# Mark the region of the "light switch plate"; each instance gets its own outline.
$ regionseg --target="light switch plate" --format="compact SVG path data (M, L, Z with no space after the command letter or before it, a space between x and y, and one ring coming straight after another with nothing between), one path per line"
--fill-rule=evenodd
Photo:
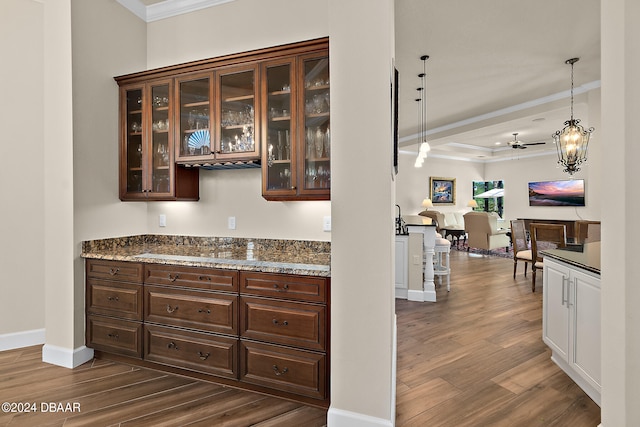
M323 231L331 231L331 216L324 216L323 219Z
M232 216L233 217L228 217L228 229L233 230L237 229L236 228L236 218Z
M166 227L166 215L164 214L160 214L159 217L159 227Z

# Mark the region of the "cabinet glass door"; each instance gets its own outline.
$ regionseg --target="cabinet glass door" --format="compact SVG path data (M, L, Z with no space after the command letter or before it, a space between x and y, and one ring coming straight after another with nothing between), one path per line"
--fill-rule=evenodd
M237 158L252 157L257 158L259 153L256 141L256 130L255 111L257 95L256 78L256 67L249 69L232 69L219 72L219 87L218 92L220 101L218 117L220 118L219 127L219 143L216 157L221 158L230 157Z
M195 78L188 80L178 81L179 125L180 130L178 135L179 141L178 160L192 160L198 157L211 155L211 148L210 117L212 93L211 76L208 74L200 78Z
M330 190L330 147L331 143L330 132L330 109L329 60L325 57L311 58L303 60L304 78L304 182L302 192L314 193L320 190Z
M266 91L267 97L266 110L263 114L266 118L267 127L266 132L266 169L263 161L263 180L266 184L265 191L270 192L276 192L283 191L287 193L295 191L296 163L291 159L295 159L292 123L292 92L291 88L292 66L291 61L283 64L266 67Z
M125 98L126 102L125 111L125 118L126 122L124 128L125 139L124 150L125 152L123 158L126 163L125 172L126 174L125 179L126 193L142 193L143 187L143 116L142 112L143 92L142 88L127 89Z
M172 157L170 151L170 125L172 125L170 110L170 84L153 85L150 90L151 96L151 132L150 149L148 160L150 167L150 186L146 189L153 193L170 193L171 171Z

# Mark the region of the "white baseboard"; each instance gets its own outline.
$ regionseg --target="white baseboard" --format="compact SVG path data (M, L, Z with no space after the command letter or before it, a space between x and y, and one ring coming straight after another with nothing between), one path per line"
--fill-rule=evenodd
M334 408L330 406L327 415L327 427L392 427L395 423L389 420L374 417L358 413Z
M45 340L45 328L40 329L4 334L0 335L0 351L10 350L20 348L44 344Z
M408 290L408 301L429 302L436 302L436 294L435 290L433 291L424 291Z
M83 346L73 350L48 344L44 344L42 351L42 361L48 363L72 369L92 359L94 355L94 350Z

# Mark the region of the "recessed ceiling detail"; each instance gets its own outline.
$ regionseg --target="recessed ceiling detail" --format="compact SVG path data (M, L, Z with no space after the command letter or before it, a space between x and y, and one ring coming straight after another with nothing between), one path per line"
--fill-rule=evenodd
M123 6L147 23L207 8L234 1L236 0L155 0L151 1L147 0L116 0Z

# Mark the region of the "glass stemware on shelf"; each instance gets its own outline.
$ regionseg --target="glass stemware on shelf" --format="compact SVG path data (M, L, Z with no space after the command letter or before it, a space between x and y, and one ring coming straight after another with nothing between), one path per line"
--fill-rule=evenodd
M306 133L306 159L315 159L328 158L330 155L330 130L327 126L324 130L319 126L314 128L308 127Z

